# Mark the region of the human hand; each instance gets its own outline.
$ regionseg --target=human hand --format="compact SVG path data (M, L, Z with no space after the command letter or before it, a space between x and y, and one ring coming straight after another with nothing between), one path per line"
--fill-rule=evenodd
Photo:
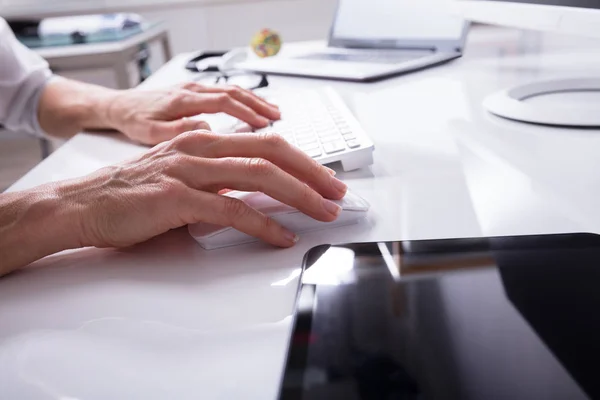
M235 86L205 86L192 81L171 89L165 90L149 91L134 89L117 92L111 100L105 115L106 121L102 124L117 130L134 140L146 144L156 144L168 140L184 132L202 129L211 129L206 122L187 118L200 114L224 112L258 128L266 127L270 120L276 120L280 118L278 107L267 102L252 92Z
M174 228L201 221L234 228L280 247L291 247L297 240L297 236L240 200L220 195L220 191L226 188L247 191L259 191L296 208L317 220L334 221L341 210L338 205L328 199L340 199L345 195L346 185L334 177L328 168L322 166L276 134L241 134L219 135L205 131L196 131L180 135L170 141L158 145L137 159L115 166L104 168L85 178L58 185L55 190L61 203L78 210L77 226L82 229L78 241L84 246L109 247L121 247L141 242Z

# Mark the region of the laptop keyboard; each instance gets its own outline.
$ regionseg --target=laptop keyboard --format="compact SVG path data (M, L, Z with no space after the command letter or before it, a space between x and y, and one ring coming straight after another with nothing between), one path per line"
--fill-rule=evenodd
M348 54L336 53L317 53L309 54L297 57L299 59L319 60L338 61L372 63L387 64L395 64L424 57L431 54L422 52L416 53L411 53L395 51L396 52L383 52L365 51L360 53L352 53Z

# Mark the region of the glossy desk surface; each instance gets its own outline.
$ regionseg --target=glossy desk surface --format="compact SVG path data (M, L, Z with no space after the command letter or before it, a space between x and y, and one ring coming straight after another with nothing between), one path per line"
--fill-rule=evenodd
M275 398L283 364L300 263L306 250L321 243L583 231L600 232L600 130L574 130L535 126L500 119L485 113L480 103L488 93L507 86L546 78L597 75L600 70L600 42L490 28L474 28L464 57L446 65L373 84L357 84L286 78L271 78L272 86L314 86L329 84L338 90L376 144L373 167L339 175L372 205L368 220L358 225L306 234L293 249L278 250L259 243L205 252L188 235L186 229L176 230L138 246L120 250L83 249L48 257L29 269L0 279L0 397L11 399L198 399ZM10 188L16 190L55 180L81 175L145 150L117 136L79 134ZM163 86L190 78L181 68L188 55L176 58L155 75L147 85ZM585 94L564 96L564 101L590 103L599 99Z

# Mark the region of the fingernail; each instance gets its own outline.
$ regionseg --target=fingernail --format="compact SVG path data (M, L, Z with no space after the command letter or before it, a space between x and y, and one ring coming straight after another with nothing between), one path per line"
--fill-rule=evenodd
M199 122L196 128L196 129L201 130L211 130L210 126L209 124L205 122L201 122L200 124Z
M299 236L293 232L284 229L284 238L290 242L293 243L297 243L299 240Z
M337 217L341 211L341 207L337 204L332 201L327 199L323 199L323 206L327 212Z
M263 117L259 117L259 120L262 125L265 125L263 126L269 125L270 121L266 118Z
M347 185L342 182L342 181L334 177L332 177L332 183L335 189L340 192L342 193L346 193L347 189Z
M333 169L326 167L324 167L329 173L331 176L335 176L336 175L336 171L333 170Z

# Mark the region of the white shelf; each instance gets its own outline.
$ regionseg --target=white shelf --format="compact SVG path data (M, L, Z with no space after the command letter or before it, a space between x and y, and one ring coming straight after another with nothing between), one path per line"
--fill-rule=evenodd
M259 2L261 0L169 0L171 1L160 0L55 0L51 2L47 0L0 0L0 16L6 19L15 18L39 18L57 16L127 11L132 12L151 10L198 5L201 6ZM283 1L294 1L292 0L280 0Z

